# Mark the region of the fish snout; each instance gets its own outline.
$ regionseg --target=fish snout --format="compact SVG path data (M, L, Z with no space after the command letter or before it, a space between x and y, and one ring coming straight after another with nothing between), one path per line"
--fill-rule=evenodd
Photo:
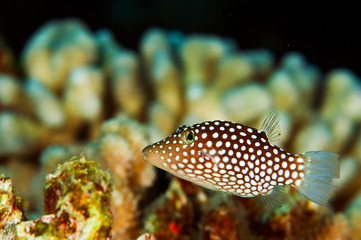
M151 146L149 146L145 147L142 151L142 157L144 161L147 161L147 153L149 153L149 147Z
M160 156L158 152L158 151L157 147L154 147L154 145L150 145L146 147L142 150L142 156L145 161L155 166L162 168L163 164L162 163L163 161Z

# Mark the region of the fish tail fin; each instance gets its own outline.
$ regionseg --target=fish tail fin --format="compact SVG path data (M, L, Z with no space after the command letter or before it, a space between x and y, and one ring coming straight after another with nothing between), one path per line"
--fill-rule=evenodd
M300 186L296 187L300 193L307 197L310 200L320 205L325 206L330 198L331 197L331 193L335 185L332 184L332 180L339 177L339 167L338 154L333 153L329 152L315 151L310 151L300 155L304 160L304 172L305 176Z

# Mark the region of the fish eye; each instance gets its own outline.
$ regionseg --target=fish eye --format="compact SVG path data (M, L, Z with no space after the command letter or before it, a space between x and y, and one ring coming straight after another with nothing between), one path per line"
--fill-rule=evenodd
M194 135L193 131L189 130L185 133L185 137L188 143L193 143L194 139Z

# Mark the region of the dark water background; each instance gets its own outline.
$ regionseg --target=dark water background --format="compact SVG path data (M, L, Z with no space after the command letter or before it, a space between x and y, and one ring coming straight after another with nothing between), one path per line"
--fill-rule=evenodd
M296 1L248 1L194 0L181 0L117 1L113 0L91 1L76 1L12 0L2 0L0 4L0 33L17 55L21 53L22 48L32 33L48 20L71 17L81 18L93 31L100 28L107 28L111 30L120 44L135 51L138 47L140 38L144 32L151 27L157 26L169 30L179 30L186 33L201 33L212 34L234 38L241 49L269 48L278 59L285 53L291 51L298 51L303 53L309 61L317 65L325 73L337 67L344 67L352 70L361 77L361 21L359 15L359 8L354 4L338 1L331 3Z

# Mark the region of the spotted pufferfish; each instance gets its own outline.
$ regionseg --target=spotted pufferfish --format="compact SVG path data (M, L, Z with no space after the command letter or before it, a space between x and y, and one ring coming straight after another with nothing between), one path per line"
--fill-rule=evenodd
M299 154L292 154L271 143L280 135L278 112L272 112L264 121L260 130L240 124L228 121L208 121L188 126L182 126L165 139L143 148L143 158L150 163L176 176L206 188L220 191L248 198L257 196L265 202L267 206L272 208L282 206L286 199L286 195L282 185L289 185L294 187L311 201L321 205L326 205L330 197L333 187L332 180L339 177L339 168L338 155L330 152L312 151Z

